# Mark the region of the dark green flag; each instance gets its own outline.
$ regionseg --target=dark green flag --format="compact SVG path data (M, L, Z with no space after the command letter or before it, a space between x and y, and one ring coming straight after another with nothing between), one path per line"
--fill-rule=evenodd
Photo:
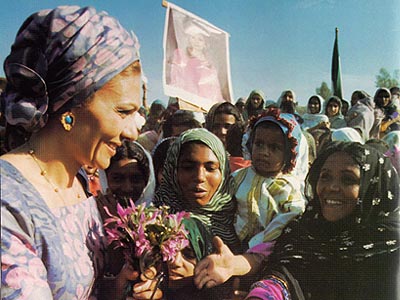
M342 79L341 74L341 68L339 51L338 40L338 28L336 28L335 31L335 39L333 51L332 62L331 74L332 84L332 90L334 95L340 97L338 98L343 99Z

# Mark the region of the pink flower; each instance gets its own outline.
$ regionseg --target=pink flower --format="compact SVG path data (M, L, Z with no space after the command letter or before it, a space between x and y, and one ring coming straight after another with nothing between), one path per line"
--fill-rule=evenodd
M185 212L180 212L176 214L169 214L167 206L157 208L153 206L146 207L142 205L135 206L134 202L130 199L130 206L125 208L118 204L117 207L117 216L112 215L106 207L106 212L110 217L105 222L107 237L109 243L114 243L116 248L121 247L126 249L130 249L131 253L125 252L126 257L140 257L143 253L153 251L158 248L164 261L173 261L179 251L188 246L189 242L187 238L188 233L182 224L182 220L190 215Z

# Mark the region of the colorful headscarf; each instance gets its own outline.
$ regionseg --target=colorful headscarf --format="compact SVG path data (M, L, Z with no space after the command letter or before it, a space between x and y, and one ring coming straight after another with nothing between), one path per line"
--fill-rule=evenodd
M5 114L8 123L14 125L20 125L30 132L37 131L45 125L49 114L60 113L80 104L115 76L139 58L139 44L135 35L126 31L117 20L110 16L105 12L97 12L93 7L61 6L51 10L43 10L33 14L26 20L18 32L10 54L4 62L4 68L8 83L4 96Z
M255 130L258 125L264 122L270 122L278 125L285 137L286 144L285 151L285 163L282 172L285 174L291 172L295 168L297 160L299 153L300 142L302 135L300 127L296 120L294 115L286 113L281 113L280 109L272 108L267 110L263 113L257 118L253 119L250 123L250 129L249 138L246 144L249 153L252 153L251 149L254 137Z
M274 253L270 256L269 274L274 274L274 270L292 275L298 280L303 292L319 293L321 290L343 288L344 293L348 296L352 294L363 293L360 283L370 285L371 281L362 282L369 277L373 278L377 272L390 272L386 270L370 269L369 263L374 263L375 268L381 263L380 267L385 268L384 265L390 265L391 259L398 257L400 224L399 211L399 178L388 158L372 147L354 142L333 142L322 151L313 164L309 172L306 191L310 201L304 215L287 226L275 246ZM337 152L344 152L351 156L360 168L360 187L357 205L353 213L343 219L336 222L329 222L324 219L316 192L316 188L321 169L327 158ZM291 284L296 285L296 281L290 280L290 276L285 279ZM312 299L325 299L314 295ZM349 299L349 297L338 297L337 299ZM347 290L342 284L348 285ZM343 291L337 289L337 294ZM356 296L355 299L365 299ZM358 277L365 277L361 281ZM292 293L293 299L297 299ZM380 299L386 299L383 295Z
M221 237L224 242L231 245L239 244L233 225L235 209L235 203L232 199L233 187L233 182L230 178L229 162L223 145L219 138L207 130L202 128L198 128L185 131L179 137L170 147L164 164L163 179L158 190L156 192L154 201L156 205L167 205L171 207L172 212L187 211L191 213L193 217L197 218L210 227L213 234ZM210 200L205 206L194 208L185 203L182 198L181 189L178 184L177 173L178 162L181 149L184 144L191 142L199 142L204 144L211 149L217 158L220 164L220 169L222 176L222 181L215 193Z

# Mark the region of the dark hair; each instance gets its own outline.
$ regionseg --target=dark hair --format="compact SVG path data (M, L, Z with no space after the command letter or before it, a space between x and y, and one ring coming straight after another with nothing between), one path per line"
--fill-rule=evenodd
M156 100L156 101L153 102L150 107L149 116L153 116L160 117L165 110L166 109L164 105L160 102Z
M371 96L366 92L362 90L357 90L352 93L352 97L355 96L359 99L357 100L360 100Z
M236 157L241 157L243 156L241 143L242 143L242 139L244 132L244 125L242 124L237 123L230 127L229 129L226 136L226 149L229 154Z
M202 128L202 124L196 120L192 111L182 110L177 110L177 111L168 117L165 121L162 126L163 134L164 137L168 137L172 136L173 126L186 126L189 128Z
M128 140L124 140L121 146L118 147L115 155L111 158L110 162L110 166L105 170L107 174L107 171L111 168L113 164L121 160L126 159L133 159L137 160L139 169L143 173L146 184L148 181L150 173L149 166L150 166L149 161L142 147L135 142Z
M296 138L292 136L292 133L295 128L294 124L291 123L287 120L281 116L281 110L277 108L271 108L266 110L256 117L251 117L249 126L251 129L250 136L246 144L251 154L252 150L252 146L257 128L266 128L275 125L284 136L285 138L285 150L284 165L281 171L285 174L291 172L294 168L296 164L296 159L297 155L296 148L299 142ZM268 116L273 117L276 121L280 123L288 129L288 133L284 133L281 127L276 123L272 121L268 120L257 124L258 120Z
M383 108L384 106L383 100L382 97L377 97L381 94L387 94L390 98L391 96L391 92L386 88L378 88L374 96L374 100L375 104L378 108Z
M228 102L224 102L216 109L215 114L215 115L220 114L227 114L234 115L236 120L237 121L241 121L241 116L236 106Z
M159 184L157 181L157 175L159 171L163 168L164 163L167 156L168 150L170 146L177 138L178 137L167 137L169 138L165 138L158 143L154 148L152 152L152 156L153 162L154 172L156 176L156 181L157 185Z
M325 112L323 113L327 114L327 109L330 103L334 102L338 104L340 107L340 109L338 113L339 115L341 112L342 102L340 98L336 96L331 96L326 103Z
M241 122L239 123L243 123L243 119L240 112L236 106L229 102L224 102L222 103L217 103L212 106L206 118L206 128L210 131L214 130L213 129L215 117L220 114L224 114L233 115L235 118L236 123Z
M400 88L396 86L392 87L391 86L390 91L391 95L395 95L396 94L400 96Z

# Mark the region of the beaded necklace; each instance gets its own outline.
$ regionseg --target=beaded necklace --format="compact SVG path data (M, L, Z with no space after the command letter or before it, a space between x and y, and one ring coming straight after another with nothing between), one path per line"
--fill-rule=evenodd
M66 205L66 202L63 196L61 195L60 190L47 176L47 172L41 165L35 154L35 152L31 147L28 151L28 153L32 158L35 162L41 171L40 174L48 183L52 188L53 190L58 196L62 201L64 206ZM79 200L81 197L81 196L79 192L77 192L74 190L77 196L76 196Z

